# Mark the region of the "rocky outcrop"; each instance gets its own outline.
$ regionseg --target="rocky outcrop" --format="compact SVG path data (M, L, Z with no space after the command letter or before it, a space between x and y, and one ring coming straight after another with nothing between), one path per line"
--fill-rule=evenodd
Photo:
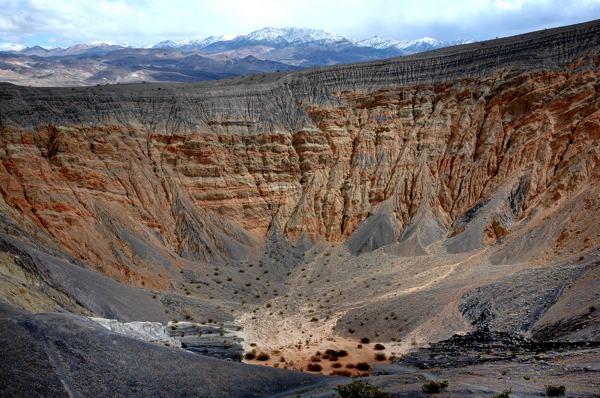
M542 342L532 340L506 333L479 330L463 335L455 335L448 339L434 344L427 348L412 352L397 362L412 365L422 369L438 368L455 368L493 362L502 362L506 363L516 360L522 363L533 363L540 360L547 360L555 356L565 355L565 353L573 353L582 352L595 348L600 348L600 343L580 342L576 343Z
M243 357L244 341L244 335L242 326L234 322L225 322L219 325L209 324L201 324L183 321L177 321L168 323L166 330L169 336L179 342L181 347L189 351L217 358L241 362Z
M112 332L118 333L136 339L170 347L180 348L203 355L241 362L243 354L244 336L242 326L233 322L225 322L219 325L215 324L201 324L185 321L172 321L165 325L158 322L137 321L133 322L120 322L114 319L96 318L89 318Z
M558 267L535 269L521 272L489 285L472 290L463 297L459 308L465 316L476 328L529 336L532 328L536 321L556 302L563 291L584 272L585 268L582 264L575 265L569 264ZM596 268L598 264L587 264ZM530 288L534 285L535 289Z
M173 347L180 347L180 342L172 338L167 334L165 326L158 322L143 322L139 321L133 322L120 322L114 319L96 318L92 317L90 319L111 331L144 341L158 343Z

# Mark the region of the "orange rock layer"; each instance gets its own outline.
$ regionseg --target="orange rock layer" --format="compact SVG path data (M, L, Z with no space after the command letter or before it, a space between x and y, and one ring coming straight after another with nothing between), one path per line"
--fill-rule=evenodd
M78 126L45 126L32 131L13 128L3 130L0 139L0 191L5 202L52 235L73 254L119 280L167 288L170 267L191 260L218 261L225 256L246 256L258 245L275 220L290 238L306 235L331 241L345 241L360 223L383 206L390 210L401 229L424 204L447 226L481 200L491 197L504 185L517 178L525 180L524 201L519 217L526 217L533 208L547 208L599 181L600 141L600 71L596 69L573 72L498 73L491 78L378 90L339 93L340 105L331 106L305 105L305 110L312 122L297 131L266 131L250 133L199 131L189 134L150 132L120 125ZM496 240L510 232L496 222L487 229L487 239Z

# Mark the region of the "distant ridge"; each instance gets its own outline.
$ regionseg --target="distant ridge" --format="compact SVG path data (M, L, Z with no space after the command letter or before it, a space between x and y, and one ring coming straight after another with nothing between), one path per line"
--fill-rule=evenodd
M165 89L157 92L153 85L133 85L70 89L68 98L60 98L65 91L58 89L35 89L4 85L0 86L2 123L33 126L50 122L72 123L75 116L78 123L92 124L112 119L137 125L151 123L154 130L166 131L174 120L184 129L206 124L212 117L240 118L239 113L270 115L257 120L257 126L267 127L277 125L295 128L304 123L305 114L298 106L298 102L325 103L336 100L335 93L344 90L370 90L386 86L432 83L456 79L481 77L500 69L528 70L545 69L550 70L563 68L581 57L600 53L600 19L586 23L528 33L511 37L450 47L393 59L352 64L313 68L301 71L259 75L179 86L164 85ZM136 98L151 95L153 99L153 109L168 112L170 117L155 121L152 113L146 113L131 107ZM35 101L36 114L27 114L23 109L32 109L31 101ZM168 87L177 88L176 95ZM123 104L115 109L114 104Z
M0 52L4 81L25 85L44 86L71 86L152 81L189 82L220 79L235 76L292 70L301 68L369 61L417 53L456 44L461 44L469 41L448 42L431 38L408 40L383 39L377 37L356 41L340 35L320 30L301 28L278 28L268 27L243 35L210 36L202 39L186 40L164 40L149 48L136 48L129 45L97 42L86 44L79 44L65 48L46 48L36 46Z

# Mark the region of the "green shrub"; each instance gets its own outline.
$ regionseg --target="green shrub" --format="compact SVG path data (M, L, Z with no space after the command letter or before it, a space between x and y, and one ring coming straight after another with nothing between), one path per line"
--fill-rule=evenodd
M340 398L391 398L392 395L378 387L372 385L366 381L356 380L349 384L344 385L340 385L335 388Z
M345 350L341 350L327 349L325 352L325 354L331 357L344 357L348 356L348 352Z
M331 372L330 375L335 376L351 377L352 376L351 372L344 370L335 370Z
M307 365L307 370L311 372L320 372L322 369L321 365L317 363L311 363Z
M509 398L511 393L512 393L511 389L506 389L501 393L493 396L492 398Z
M449 381L445 380L440 382L434 381L430 381L424 384L423 383L422 390L423 392L429 394L436 394L441 392L447 388L448 386L448 382Z
M375 355L375 359L378 361L385 361L386 359L386 355L383 353L378 353Z
M565 386L550 385L546 385L545 387L546 395L555 397L556 396L564 396L566 391L566 390Z
M261 352L256 357L257 360L260 361L267 361L270 357L267 353Z
M358 370L362 371L366 371L370 370L370 366L368 363L364 362L360 362L356 364L355 368Z

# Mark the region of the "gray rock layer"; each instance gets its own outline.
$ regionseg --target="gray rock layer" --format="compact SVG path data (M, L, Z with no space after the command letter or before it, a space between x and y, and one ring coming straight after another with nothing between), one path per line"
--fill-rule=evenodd
M587 23L535 32L517 36L453 47L390 60L312 69L298 72L193 84L140 84L77 88L31 88L0 84L0 125L34 126L51 122L57 124L119 124L146 128L149 132L180 133L208 129L220 133L231 131L253 133L259 131L294 130L313 125L302 108L309 104L336 103L336 92L351 90L370 90L391 86L428 84L466 78L480 78L499 70L549 70L566 68L568 64L596 53L600 47L600 20ZM581 67L591 67L594 61L581 62Z

